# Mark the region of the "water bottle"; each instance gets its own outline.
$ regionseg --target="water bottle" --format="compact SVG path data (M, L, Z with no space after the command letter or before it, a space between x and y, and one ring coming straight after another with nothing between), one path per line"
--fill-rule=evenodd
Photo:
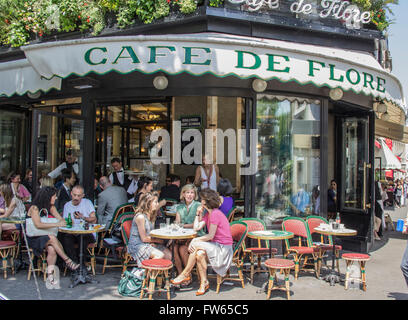
M72 220L71 215L72 214L68 213L68 218L66 218L67 228L72 228Z

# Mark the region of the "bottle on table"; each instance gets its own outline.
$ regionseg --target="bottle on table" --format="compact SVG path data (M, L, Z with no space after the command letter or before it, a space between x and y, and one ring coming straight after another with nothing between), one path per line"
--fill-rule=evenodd
M339 224L341 223L340 216L339 212L337 212L336 219L336 223Z
M73 227L72 226L72 218L70 213L68 213L68 218L66 218L66 226L69 228Z

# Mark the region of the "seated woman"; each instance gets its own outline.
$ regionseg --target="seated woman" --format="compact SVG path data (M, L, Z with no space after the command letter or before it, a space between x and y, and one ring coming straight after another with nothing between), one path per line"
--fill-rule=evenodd
M0 195L4 200L4 204L5 208L0 208L0 218L3 218L12 217L15 209L16 209L18 199L14 196L11 185L9 184L1 184L0 187ZM1 235L3 230L12 230L17 229L15 224L9 223L0 223L0 238L1 240Z
M137 207L135 217L133 218L128 245L128 251L140 268L143 261L149 259L162 259L162 258L171 260L171 251L163 245L164 240L152 238L148 235L153 228L159 206L157 193L153 193L147 192L140 196L138 208Z
M218 208L220 206L218 193L210 189L206 188L200 192L201 202L201 206L198 210L194 222L194 230L201 230L206 224L209 233L203 236L193 239L190 244L188 249L190 253L186 267L171 283L177 285L189 282L191 279L191 272L196 264L200 277L201 281L199 289L195 295L203 295L209 288L206 271L207 267L207 261L209 261L214 271L221 276L225 276L231 264L233 255L233 251L232 247L233 241L230 230L230 226L226 217ZM206 213L203 212L205 208Z
M233 191L233 188L230 181L227 179L222 178L224 179L220 179L220 181L217 187L217 191L219 192L220 196L220 200L221 206L220 204L219 210L223 212L227 218L230 211L234 205L234 200L231 196Z
M21 185L21 175L16 172L11 172L8 176L7 181L11 186L14 195L15 195L23 201L28 201L31 199L31 195L28 191L22 183Z
M193 228L194 221L196 216L197 210L200 206L200 202L196 201L198 199L198 195L197 188L192 184L188 184L183 187L181 191L180 196L181 203L177 207L177 211L175 221L175 223L179 223L184 224L184 228ZM178 273L182 273L183 267L187 265L188 255L188 242L184 241L177 241L174 246L174 255L175 265L177 269ZM200 235L206 234L200 230L201 234Z
M27 214L28 218L31 217L34 225L37 229L45 229L57 227L62 227L66 226L66 222L58 212L55 206L55 202L57 197L57 190L52 187L41 187L38 191ZM54 277L54 269L58 255L63 259L70 270L75 270L79 268L79 264L74 263L66 254L61 244L55 235L51 234L50 235L36 236L31 237L27 236L27 241L29 246L33 251L34 255L39 256L46 248L47 252L47 261L48 265L47 270L47 280L51 284L55 284L56 280ZM46 211L53 215L58 221L57 223L42 223L40 214L46 216Z

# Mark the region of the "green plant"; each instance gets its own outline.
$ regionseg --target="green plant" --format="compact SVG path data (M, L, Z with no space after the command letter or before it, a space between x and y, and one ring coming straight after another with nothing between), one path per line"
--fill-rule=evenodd
M178 0L177 3L181 12L184 14L189 14L193 12L197 9L197 1L195 0Z
M74 31L91 32L95 36L105 28L105 16L115 14L118 27L123 28L133 24L138 20L146 24L169 15L171 10L178 10L183 14L191 14L196 10L198 5L203 5L203 0L0 0L0 45L9 45L17 47L27 44L32 38L40 38L54 31L59 32L70 32ZM370 11L372 24L379 30L385 30L392 21L388 16L392 13L389 4L398 4L398 0L350 0L362 9ZM208 5L214 7L223 6L224 0L209 0Z
M397 0L352 0L353 3L357 5L364 10L369 10L371 14L371 22L375 25L378 30L382 31L386 29L392 23L392 19L388 18L386 11L391 15L394 15L389 5L392 4L396 5L400 2Z
M220 7L222 4L223 6L224 0L210 0L209 3L210 6L216 7Z

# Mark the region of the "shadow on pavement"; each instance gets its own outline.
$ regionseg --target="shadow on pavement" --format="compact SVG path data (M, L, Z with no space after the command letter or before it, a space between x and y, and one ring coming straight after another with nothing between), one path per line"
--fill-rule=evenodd
M386 296L389 298L391 298L397 300L408 300L408 295L407 293L391 292Z

